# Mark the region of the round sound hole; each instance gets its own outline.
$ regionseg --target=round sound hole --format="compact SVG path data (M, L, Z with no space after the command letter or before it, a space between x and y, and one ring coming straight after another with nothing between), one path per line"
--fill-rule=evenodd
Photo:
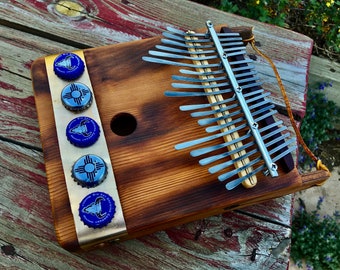
M110 127L111 127L112 132L120 136L126 136L132 134L135 130L137 126L137 122L135 117L132 115L128 113L119 113L112 118Z

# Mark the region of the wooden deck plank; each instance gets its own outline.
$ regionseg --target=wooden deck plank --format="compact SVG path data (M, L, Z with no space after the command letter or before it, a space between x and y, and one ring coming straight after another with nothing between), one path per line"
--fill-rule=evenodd
M256 39L261 45L260 49L269 55L279 66L283 81L286 82L286 90L292 102L293 111L303 118L305 105L303 101L306 92L307 70L309 66L312 40L305 36L291 31L238 16L229 14L188 1L182 1L178 0L157 2L153 1L82 1L84 8L84 16L76 19L71 19L56 13L54 2L39 2L27 0L20 0L18 5L14 7L11 3L7 2L0 3L0 18L4 24L14 25L28 28L34 32L38 31L40 35L53 39L60 38L64 43L77 44L84 47L94 47L159 35L169 25L177 26L185 30L203 28L206 20L213 18L213 24L227 24L231 26L255 26L254 32ZM263 70L263 80L267 82L266 89L273 92L273 101L280 106L285 107L280 96L271 71ZM269 65L260 63L264 69ZM262 58L258 57L259 61L263 62ZM185 16L191 12L192 16ZM67 21L67 28L63 25Z
M190 223L137 239L111 245L102 249L82 254L72 254L62 249L56 242L45 175L37 120L30 78L30 68L33 60L41 56L73 50L77 48L94 47L159 35L168 24L187 29L202 28L206 19L214 18L214 24L226 23L233 26L242 25L256 25L254 32L264 51L270 55L278 65L284 81L288 86L287 91L294 101L293 108L303 115L306 73L308 66L311 40L296 33L211 9L188 1L173 0L159 1L80 1L86 9L86 14L81 18L74 20L55 14L53 1L18 0L14 4L8 0L0 2L0 118L0 165L2 198L0 200L0 247L0 267L20 269L51 269L55 268L84 269L111 269L115 267L122 269L176 269L181 268L222 269L286 269L288 264L288 249L290 229L286 227L290 221L290 215L283 215L290 205L291 196L287 196L258 205L245 208L240 212L232 212ZM267 65L259 56L255 63L269 90L273 92L273 99L280 102L275 83ZM250 260L250 254L254 248L258 248L258 254L255 261ZM264 217L282 224L278 225L262 221ZM232 236L228 237L223 233L227 229L231 229ZM286 49L279 46L289 40L290 44ZM11 253L11 248L5 249L12 244L16 252ZM199 230L203 233L195 240ZM248 216L257 215L259 219Z

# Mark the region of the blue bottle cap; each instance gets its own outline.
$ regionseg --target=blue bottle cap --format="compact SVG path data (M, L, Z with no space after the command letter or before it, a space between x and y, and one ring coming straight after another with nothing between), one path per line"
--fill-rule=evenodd
M68 140L74 145L78 147L87 147L93 145L98 139L100 135L100 129L97 123L91 118L83 116L74 119L67 125L66 130L66 135Z
M73 53L63 53L56 57L53 68L55 73L59 78L70 81L70 80L74 80L78 78L83 74L85 66L83 60L77 55Z
M85 197L81 202L79 208L79 215L84 224L92 228L101 228L109 224L112 220L116 211L115 203L111 196L103 192L93 192Z
M72 168L72 176L77 183L84 187L90 188L97 186L102 183L105 179L107 175L107 167L105 161L100 157L96 155L90 154L80 157L74 164Z
M86 109L91 105L92 101L92 94L90 89L84 84L77 82L68 84L62 91L61 94L61 99L64 106L68 109L72 111L82 111Z

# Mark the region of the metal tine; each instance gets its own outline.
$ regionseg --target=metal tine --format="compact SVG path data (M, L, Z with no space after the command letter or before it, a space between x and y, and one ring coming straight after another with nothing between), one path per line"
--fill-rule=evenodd
M252 77L241 79L237 80L237 81L239 84L251 81L257 81L261 79L257 76L252 76ZM237 78L236 75L235 78Z
M262 115L259 117L255 119L253 119L257 122L258 122L264 119L277 113L279 111L275 110L272 110L267 113L263 115Z
M250 132L245 135L241 137L230 142L227 142L212 146L210 146L194 150L191 151L191 156L195 157L212 152L213 151L226 147L231 144L235 143L241 140L244 140L252 136L252 135ZM283 122L281 119L280 121L273 123L258 130L261 132L263 132L283 123Z
M179 150L190 147L206 142L222 137L246 127L246 124L242 124L244 125L241 125L232 130L209 136L182 143L175 145L175 149L178 150Z
M172 91L165 91L164 94L165 96L172 97L186 97L203 96L208 96L220 94L229 93L233 90L228 89L226 90L222 90L211 92L190 92Z
M148 53L150 54L150 55L163 57L167 58L184 59L193 60L202 61L206 60L215 59L219 57L217 55L213 55L198 57L194 57L181 55L179 54L167 53L159 51L150 50Z
M201 125L206 125L211 124L220 120L224 119L229 118L238 114L242 111L240 110L232 113L224 114L223 116L219 117L209 118L201 119L197 122ZM252 113L253 116L259 113L261 113L268 110L266 107L263 112L263 110L262 110L256 113ZM262 117L264 116L261 116L255 120L258 121L262 120ZM257 99L262 98L260 97L265 95L258 95L260 96L256 97ZM270 111L270 113L274 112L276 112L272 114L274 114L278 111ZM264 115L265 116L269 115L268 114L268 113ZM237 103L235 107L239 105ZM195 114L198 114L199 116L199 112ZM237 113L237 114L234 113L238 112ZM265 94L267 94L266 92Z
M219 101L213 103L203 104L185 105L183 105L179 107L181 111L185 111L194 110L198 109L209 108L213 106L216 106L230 102L234 101L237 99L234 97L231 98Z
M271 104L270 101L266 100L262 100L264 101L258 102L250 106L248 106L249 110L255 109L256 108L260 106L268 104L268 103ZM275 107L274 104L273 106Z
M229 156L237 153L246 149L251 146L255 144L255 141L253 141L236 148L237 149L231 151L216 155L201 159L200 161L199 159L199 164L203 166L204 166L216 161Z
M264 93L249 99L246 99L246 103L250 103L259 99L264 98L271 95L271 94L270 92L266 92Z
M192 75L203 76L215 75L223 73L225 73L225 70L221 69L212 71L204 72L189 70L183 69L179 69L180 73L188 75ZM247 70L254 70L256 66L249 64L247 66L243 66L231 69L235 72L239 72ZM238 74L243 74L241 73L240 73Z
M174 40L176 40L186 42L203 43L207 42L211 43L212 41L208 36L208 38L192 40L188 39L187 39L184 37L188 35L187 34L179 36L169 32L163 32L162 35L167 38Z
M227 127L231 124L235 122L237 122L236 123L241 121L244 120L244 117L239 117L241 118L236 119L225 124L221 125L209 126L211 127L206 128L206 132L210 133L215 132L222 129ZM269 110L275 106L273 105L266 107L259 110L253 113L253 116L257 116L256 115L264 112ZM226 115L229 116L231 115ZM256 120L255 118L254 120Z
M194 117L201 117L224 112L228 110L240 106L237 104L232 104L232 105L220 107L219 109L214 110L210 110L195 112L191 113L191 116Z
M206 72L192 71L194 70L179 69L180 73L188 75L189 75L206 76L222 74L222 73L226 73L225 72L224 70L217 70Z
M287 130L287 127L285 126L281 126L283 127L278 128L267 134L265 134L262 136L263 140L265 140L277 134L283 132L281 131ZM285 133L288 134L289 136L289 133Z
M276 107L272 104L269 104L269 106L262 108L260 108L260 109L253 112L252 115L253 116L255 116L259 114L263 113L267 111L269 111L274 108Z
M225 47L224 52L229 53L227 52L241 51L239 50L246 51L246 47L245 46L241 46L239 47L235 46L235 47L226 48Z
M229 78L226 76L217 77L215 76L211 76L207 75L208 78L206 79L200 79L195 77L191 77L176 75L172 75L172 79L175 80L181 81L196 82L200 83L207 82L212 82L216 81L225 80ZM250 72L245 75L241 74L243 73L237 74L236 73L235 78L254 75L257 73L255 72ZM257 92L256 91L252 91L251 94L254 95L253 93ZM244 96L246 96L245 94ZM263 92L263 89L262 90Z
M209 68L220 67L220 64L213 64L201 65L191 64L179 62L162 59L153 57L144 56L141 58L145 61L161 64L171 65L176 66L188 67L193 68Z
M170 39L182 41L187 42L201 43L210 42L214 42L210 39L210 35L205 35L203 39L187 39L184 37L194 37L198 38L203 37L197 35L193 36L187 33L183 34L177 35L172 32L162 32L163 36ZM221 42L225 42L242 41L242 38L239 36L228 36L230 37L220 39Z
M281 136L276 137L278 138L275 138L267 143L265 144L267 148L268 147L280 141L281 140L283 140L290 136L290 133L288 133L284 134L282 135L281 133Z
M252 150L247 152L241 156L223 163L211 167L207 170L212 174L215 173L234 164L236 162L238 162L245 159L258 152L259 152L258 149L254 149ZM232 176L254 164L252 160L251 162L243 166L233 170L225 174L229 174L228 178L230 178ZM255 164L257 162L256 160Z
M261 89L253 91L246 93L242 96L246 97L244 98L248 97L258 94L260 94L264 92L264 89L261 88Z
M215 132L222 129L227 127L230 126L230 125L241 121L244 120L244 117L239 117L241 118L236 119L225 124L221 125L209 126L211 127L206 128L206 132L210 133ZM270 105L270 106L263 108L253 113L253 117L254 116L258 114L262 113L268 110L269 110L274 107L274 105Z
M202 165L207 165L220 159L225 158L231 155L239 152L248 148L249 147L254 145L255 144L255 140L235 149L231 151L216 155L205 158L200 160L199 163ZM273 144L279 141L284 139L289 136L289 134L285 134L278 137L273 140L266 143L265 146L268 147Z
M239 78L247 76L252 76L257 74L257 71L255 70L250 70L252 71L242 73L234 74L235 76L235 78Z
M238 36L236 37L231 37L221 38L219 39L221 43L226 42L232 41L236 41L238 40L242 41L242 37Z
M220 117L210 118L206 118L198 120L198 124L202 126L208 125L223 119L230 118L237 115L242 113L242 110L237 110L239 111L231 112L233 113L224 114Z
M292 146L287 149L287 150L272 158L272 161L275 162L279 160L283 157L290 153L291 152L297 149L296 148L295 146L294 146Z
M242 40L241 42L235 42L225 43L221 43L222 48L224 49L228 47L238 46L243 45L243 44Z
M277 152L283 148L284 148L293 143L296 142L296 138L292 138L288 140L287 140L283 143L273 149L269 151L270 156L271 155Z
M224 80L226 80L229 78L225 76L217 77L213 76L209 77L206 79L201 79L194 77L189 77L176 75L172 75L172 79L174 80L181 81L196 82L198 83L213 82Z
M232 181L228 182L225 186L227 190L231 190L233 189L242 183L243 181L256 174L265 168L265 165L261 165L261 166L253 170L248 174L242 177ZM223 181L226 179L222 180L219 181ZM222 177L220 178L222 179Z
M192 45L188 45L185 43L183 43L167 39L161 39L161 42L164 44L177 46L186 48L203 49L209 49L214 48L214 44L206 45L195 45L197 46ZM202 53L204 53L203 51Z
M181 30L170 26L168 28L167 26L167 31L177 34L182 35L184 35L196 37L206 37L210 36L209 33L204 33L186 32ZM231 32L233 33L218 33L217 35L220 37L226 37L239 36L239 33Z
M187 105L183 105L178 108L182 111L192 111L202 109L210 108L216 106L217 106L231 102L236 101L236 98L234 97L231 98L219 101L212 103L201 104ZM246 97L261 93L265 90L262 89L244 94L245 98ZM262 105L269 103L270 102L266 100L265 103L261 102L260 105L255 104L254 107L255 108ZM213 110L205 111L206 112L212 112L211 114L215 113L217 111ZM275 107L274 105L270 105L272 106L268 109L271 109Z
M235 124L244 120L244 117L240 117L238 118L232 120L234 121L229 121L226 123L222 125L217 125L211 126L206 128L206 132L209 133L215 132L219 130L223 129Z
M239 55L243 55L246 54L246 51L235 51L237 52L228 53L227 56L230 57Z
M250 173L243 177L232 181L231 181L225 185L228 190L232 190L240 184L246 179L260 171L265 168L265 165L262 165L254 170ZM295 150L295 147L291 147L289 148L272 159L273 163L285 156L289 153ZM272 154L278 151L284 147L286 147L295 139L292 139L288 141L276 148L268 152ZM224 181L234 175L236 173L231 174L231 172L228 173L224 174L223 174L218 177L219 181ZM261 158L258 158L253 161L259 159ZM239 169L242 169L243 171L243 167Z
M248 62L248 65L243 66L235 68L232 68L233 73L234 72L238 72L246 70L255 69L255 66L250 64L249 63L252 63L252 60L251 60Z
M240 86L243 88L241 89L246 89L258 86L261 86L262 84L262 82L256 82L254 83Z
M222 83L211 84L207 85L197 84L179 83L171 83L172 87L177 88L188 89L192 88L193 89L208 89L213 88L226 87L230 86L230 83L228 82L224 82ZM218 91L215 92L218 93Z
M188 54L202 54L202 51L194 51L190 52L187 50L178 49L178 48L169 47L161 45L157 45L154 47L160 50L167 51L175 53ZM215 53L217 52L214 50L204 50L204 54L208 54Z
M186 32L176 28L169 26L168 25L167 30L170 32L172 32L177 34L184 35L186 34Z

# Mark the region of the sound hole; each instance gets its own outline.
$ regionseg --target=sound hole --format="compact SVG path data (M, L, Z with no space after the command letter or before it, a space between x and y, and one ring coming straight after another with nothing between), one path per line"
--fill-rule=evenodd
M132 134L135 130L137 126L137 122L135 117L132 115L128 113L119 113L112 118L111 124L110 126L113 133L120 136L126 136Z

